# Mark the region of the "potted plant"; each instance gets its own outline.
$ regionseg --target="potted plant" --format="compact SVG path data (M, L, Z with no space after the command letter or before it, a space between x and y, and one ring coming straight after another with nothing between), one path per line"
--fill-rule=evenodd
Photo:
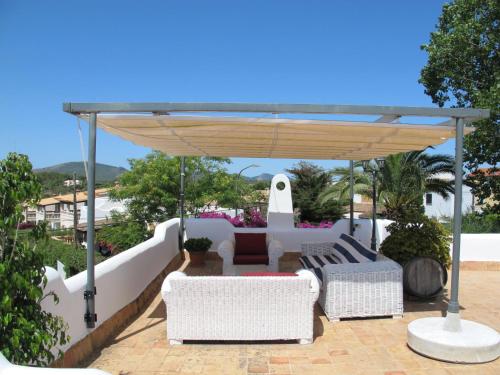
M203 266L205 261L205 257L206 253L212 244L211 240L205 237L200 238L193 238L189 239L184 243L184 247L187 252L188 250L191 265L196 267Z

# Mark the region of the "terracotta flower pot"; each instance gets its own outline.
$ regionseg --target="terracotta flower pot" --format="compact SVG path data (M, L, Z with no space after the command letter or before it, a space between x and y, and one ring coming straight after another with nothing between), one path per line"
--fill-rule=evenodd
M190 263L191 266L196 267L200 267L204 265L205 263L205 259L206 251L193 251L189 252L188 250L189 255Z

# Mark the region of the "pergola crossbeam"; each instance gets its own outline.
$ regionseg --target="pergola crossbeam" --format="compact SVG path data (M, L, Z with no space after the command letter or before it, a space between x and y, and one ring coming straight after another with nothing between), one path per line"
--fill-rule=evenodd
M280 104L258 103L178 103L165 102L161 103L63 103L63 111L73 114L104 113L155 113L188 112L215 112L238 113L261 113L284 114L337 114L394 116L398 117L409 116L436 117L451 117L469 119L479 119L489 116L489 110L468 108L437 108L393 106L351 105L323 104Z

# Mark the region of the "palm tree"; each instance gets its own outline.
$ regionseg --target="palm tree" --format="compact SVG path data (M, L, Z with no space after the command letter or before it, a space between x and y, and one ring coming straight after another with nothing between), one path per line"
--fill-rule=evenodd
M446 199L454 192L453 181L441 179L438 175L442 173L454 173L454 158L442 154L430 155L421 150L387 156L383 168L377 170L377 198L385 207L387 217L393 217L406 208L421 208L423 203L422 195L426 192L434 192ZM333 199L347 199L349 192L349 168L336 168L331 173L337 177L336 183L330 186L321 193L320 198L323 203ZM375 163L370 165L369 169L363 170L361 162L356 162L354 176L354 191L359 194L370 195L372 183L371 178L373 168L378 168Z

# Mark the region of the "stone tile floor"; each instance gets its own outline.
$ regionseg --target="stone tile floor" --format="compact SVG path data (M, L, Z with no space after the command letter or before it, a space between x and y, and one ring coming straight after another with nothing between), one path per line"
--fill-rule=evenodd
M379 318L375 319L347 320L330 324L317 305L315 316L315 339L313 345L299 345L295 343L190 343L180 346L169 347L166 337L166 320L164 304L159 293L141 315L91 358L85 365L124 375L155 374L207 374L284 374L330 374L380 374L391 375L414 374L500 374L500 361L477 365L463 365L441 362L423 357L410 350L406 344L406 328L408 323L416 318L442 315L446 308L447 294L432 302L405 301L405 314L403 319ZM461 271L460 286L461 317L486 324L500 331L500 301L498 289L500 282L500 271L470 271ZM181 268L191 275L221 274L221 261L209 260L204 268L190 268L185 262ZM283 271L292 271L299 268L297 260L291 256L280 264Z

